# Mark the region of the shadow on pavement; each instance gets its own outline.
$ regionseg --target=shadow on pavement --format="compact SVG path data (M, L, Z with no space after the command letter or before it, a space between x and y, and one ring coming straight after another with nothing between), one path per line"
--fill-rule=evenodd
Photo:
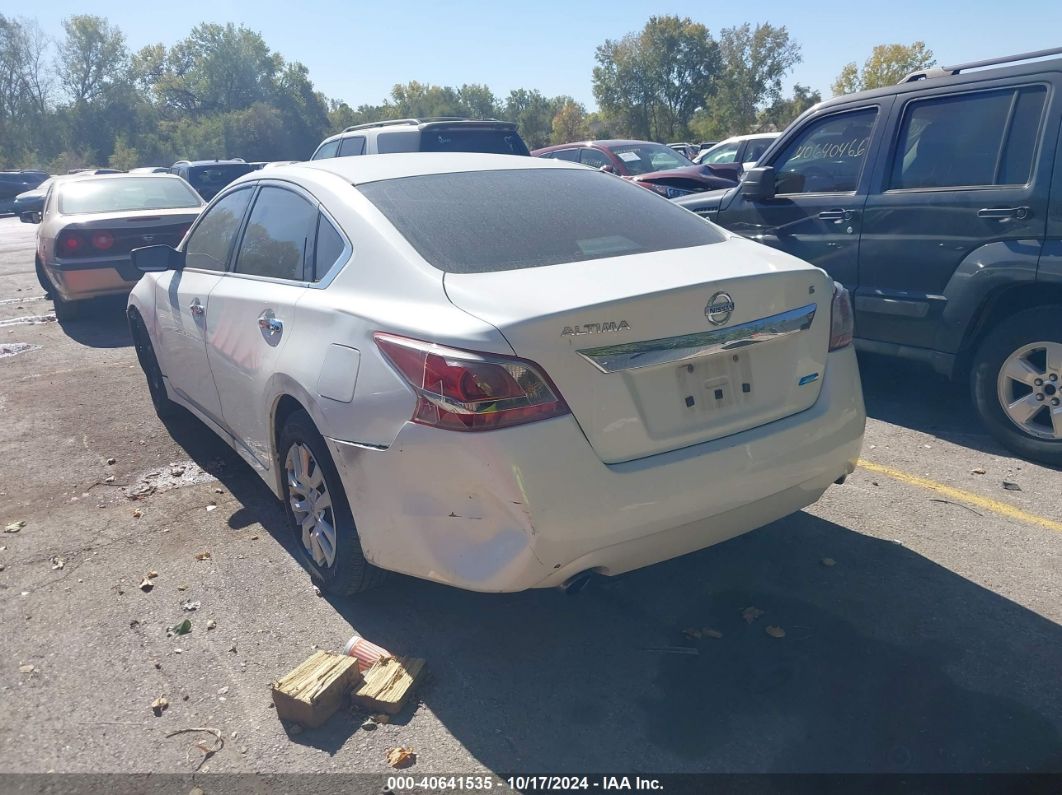
M125 313L126 301L125 297L109 298L87 300L76 319L63 321L59 324L66 335L80 344L96 348L114 348L132 346L132 341Z
M965 772L1062 771L1061 627L901 546L863 535L803 512L722 545L622 577L599 579L577 597L550 590L498 595L472 593L396 575L382 588L350 599L329 600L344 619L367 637L394 652L427 658L430 676L418 693L423 706L484 765L497 772L543 773L628 772ZM237 522L259 521L291 554L294 550L282 508L256 474L206 428L190 417L169 424L173 437L244 505ZM351 724L337 720L291 739L333 753L351 737ZM682 632L692 627L717 629L724 637L691 641ZM697 656L645 649L677 646L696 648ZM740 612L753 605L765 613L749 624ZM766 626L783 627L785 638L769 637ZM409 722L410 707L395 722Z
M966 379L952 381L920 363L860 352L859 363L868 417L929 434L947 441L994 455L1014 455L996 442L983 426L974 409Z

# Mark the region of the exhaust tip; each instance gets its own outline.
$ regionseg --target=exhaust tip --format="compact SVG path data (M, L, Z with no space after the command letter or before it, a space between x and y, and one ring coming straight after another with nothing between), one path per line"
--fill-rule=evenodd
M589 569L575 575L564 582L560 587L567 595L574 595L579 593L587 587L596 572Z

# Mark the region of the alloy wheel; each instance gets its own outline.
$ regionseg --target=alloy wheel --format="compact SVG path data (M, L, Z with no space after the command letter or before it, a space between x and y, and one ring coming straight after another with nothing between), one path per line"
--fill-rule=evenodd
M336 560L336 524L331 499L323 471L308 446L297 441L289 448L285 461L285 474L288 486L290 503L296 523L301 532L301 540L306 551L317 566L324 569L330 568Z
M1025 433L1040 439L1062 442L1062 343L1046 341L1029 343L1011 353L1003 363L997 378L997 393L1004 414Z

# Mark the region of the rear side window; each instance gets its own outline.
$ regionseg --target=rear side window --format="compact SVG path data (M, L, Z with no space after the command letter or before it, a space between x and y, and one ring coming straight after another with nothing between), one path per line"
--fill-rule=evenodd
M324 215L320 213L318 221L314 261L313 281L320 281L331 269L335 265L346 248L346 242L338 231Z
M966 187L1025 184L1030 178L1046 97L1044 86L1030 86L1017 89L982 92L921 100L910 103L905 111L892 167L890 187L896 189Z
M240 164L223 164L207 166L192 167L188 169L187 181L198 189L213 189L217 191L239 177L253 170L251 165L244 163Z
M378 208L430 264L446 272L463 273L494 272L698 246L724 241L721 231L652 192L612 175L584 168L503 170L423 175L363 184L358 189Z
M216 271L224 271L237 233L244 216L252 191L248 188L236 190L222 198L212 207L208 209L193 231L185 247L186 256L185 267Z
M338 157L342 157L363 155L365 151L365 136L353 136L351 137L342 139L339 149Z
M427 152L472 152L529 156L529 151L520 136L514 131L494 129L428 128L421 133L420 150Z
M299 195L289 190L267 186L262 188L252 208L240 246L235 268L235 273L298 281L305 281L305 264L312 254L318 212L316 207Z
M376 142L378 153L418 152L420 133L416 131L398 131L400 132L379 133Z
M599 168L612 165L608 157L602 152L598 150L589 148L585 148L580 151L579 160L583 164L593 168Z
M339 139L321 145L311 158L313 160L327 159L329 158L336 157L339 145Z
M556 159L565 161L576 162L579 160L579 149L567 149L553 152L550 156Z

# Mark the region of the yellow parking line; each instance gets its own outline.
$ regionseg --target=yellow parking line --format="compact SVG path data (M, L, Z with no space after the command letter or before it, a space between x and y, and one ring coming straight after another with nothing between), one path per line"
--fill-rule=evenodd
M1062 533L1062 522L1053 520L1027 512L1007 503L949 486L860 458L858 466L869 471L884 475L906 484L923 488L939 493L955 501L978 507L1001 516L1039 526Z

